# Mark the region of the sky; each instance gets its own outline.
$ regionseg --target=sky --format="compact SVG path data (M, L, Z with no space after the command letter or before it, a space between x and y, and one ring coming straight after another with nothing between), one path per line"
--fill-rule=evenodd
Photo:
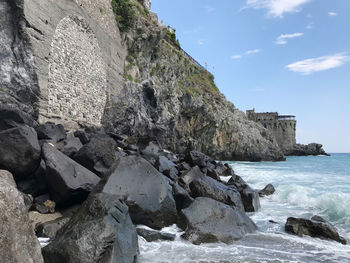
M222 93L238 108L243 111L254 108L258 112L276 111L282 114L297 115L297 142L305 144L313 142L323 143L326 152L350 152L350 0L175 0L152 0L152 9L163 23L176 29L176 34L183 49L203 65L207 64L208 70L214 74L216 83Z

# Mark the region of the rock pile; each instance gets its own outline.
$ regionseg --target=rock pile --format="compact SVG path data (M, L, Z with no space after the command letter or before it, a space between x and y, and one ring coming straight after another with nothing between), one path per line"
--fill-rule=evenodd
M32 262L42 262L40 250L28 217L33 218L36 236L52 238L51 243L42 249L44 262L135 262L138 254L137 232L150 241L160 239L173 240L174 236L164 233L142 229L136 230L134 224L141 224L156 230L177 223L186 233L182 236L195 244L211 242L221 242L230 243L257 229L244 211L256 211L259 206L259 195L237 176L229 165L217 162L201 152L189 150L186 154L176 154L161 148L155 140L143 138L139 140L132 137L105 132L103 128L87 128L80 130L67 132L63 126L52 123L38 124L27 116L9 107L1 118L0 143L0 168L8 170L0 174L13 173L19 190L13 180L8 178L11 182L2 186L5 190L11 188L16 195L1 199L7 211L1 221L1 226L17 231L16 222L9 222L8 214L15 213L22 215L17 219L23 224L18 228L27 242L12 240L19 246L10 252L1 251L1 256L19 253L26 253L26 245L37 252L30 255L36 258ZM232 176L228 183L221 181L220 176ZM1 236L1 242L5 244L6 236ZM14 202L20 202L20 205L10 205ZM15 260L7 262L21 262Z

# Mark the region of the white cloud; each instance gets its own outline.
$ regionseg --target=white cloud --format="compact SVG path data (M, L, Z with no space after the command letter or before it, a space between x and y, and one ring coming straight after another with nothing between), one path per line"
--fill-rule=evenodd
M204 45L204 40L202 39L200 39L196 42L200 45Z
M248 50L245 52L241 54L237 54L230 57L233 59L240 59L244 57L244 56L248 56L254 54L260 53L262 51L259 49L251 49L253 50Z
M328 70L330 69L339 67L343 65L348 61L350 57L345 55L344 53L340 53L328 56L323 56L321 57L308 59L300 61L288 65L285 67L291 71L301 73L305 75L308 75L315 72Z
M337 16L337 13L333 12L329 12L328 15L331 16Z
M315 28L314 27L314 23L312 22L308 24L305 28L310 30L311 29Z
M246 0L246 4L244 8L265 9L269 10L268 11L267 15L271 17L277 17L282 18L285 13L291 13L298 12L301 10L301 6L311 1L312 0Z
M283 34L278 37L275 42L275 44L282 45L288 44L287 43L287 39L290 39L299 37L303 36L303 33L294 33L292 34Z

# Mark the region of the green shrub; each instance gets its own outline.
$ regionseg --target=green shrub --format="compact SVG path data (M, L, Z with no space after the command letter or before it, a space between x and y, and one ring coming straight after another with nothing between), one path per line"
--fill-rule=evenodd
M116 21L117 19L119 29L123 32L127 31L128 30L134 25L136 18L136 13L133 9L133 5L130 0L112 0L111 5L112 3L112 8L115 15Z
M169 42L178 48L180 48L180 44L177 38L176 39L176 35L175 30L172 30L172 31L168 28L166 33L166 37L168 41L171 41Z

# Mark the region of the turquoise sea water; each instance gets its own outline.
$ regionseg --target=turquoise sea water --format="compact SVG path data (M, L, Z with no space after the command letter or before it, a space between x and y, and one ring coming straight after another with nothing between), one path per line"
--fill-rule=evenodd
M274 195L260 199L261 209L257 212L248 214L257 225L259 229L256 233L251 234L231 245L219 244L210 244L195 246L181 239L181 230L174 226L164 230L178 234L175 242L162 241L149 243L140 237L139 241L141 254L140 263L180 262L189 263L218 263L241 262L350 262L350 245L345 246L336 242L306 237L298 237L284 233L284 225L288 216L309 218L314 215L319 215L330 221L339 231L342 236L350 243L350 154L334 154L330 157L322 156L298 157L288 157L286 162L263 162L259 163L241 162L231 162L233 169L255 189L260 189L271 182L277 190ZM278 223L276 224L270 223L269 219Z

